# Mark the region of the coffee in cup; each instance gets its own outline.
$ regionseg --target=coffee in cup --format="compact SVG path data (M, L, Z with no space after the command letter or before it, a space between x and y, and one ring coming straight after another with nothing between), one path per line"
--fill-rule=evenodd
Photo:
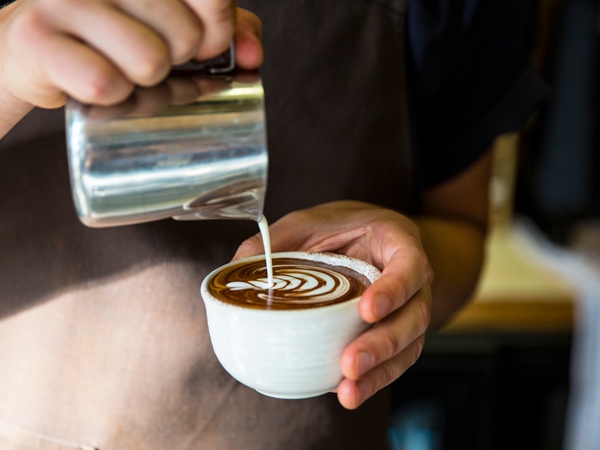
M368 263L342 255L324 253L289 252L273 254L273 284L269 285L264 254L230 263L214 271L204 279L201 290L206 307L210 337L216 355L222 365L234 378L266 395L282 398L303 398L316 396L333 390L342 379L339 363L341 354L345 347L369 326L360 316L358 303L363 292L380 276L380 272Z

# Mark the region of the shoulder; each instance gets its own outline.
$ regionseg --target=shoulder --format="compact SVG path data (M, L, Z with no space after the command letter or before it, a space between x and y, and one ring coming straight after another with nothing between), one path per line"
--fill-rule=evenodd
M516 72L527 61L536 33L537 11L537 2L524 0L421 0L411 2L409 11L408 30L409 44L415 70L418 74L423 95L433 95L443 89L452 77L458 74L465 75L467 71L475 74L492 66L498 67L502 61L501 73L494 78L505 77L504 73Z
M417 147L423 163L425 183L430 185L451 177L474 161L493 141L499 134L518 128L531 110L545 96L545 88L532 71L529 62L537 34L538 2L524 0L422 0L411 2L408 23L408 37L411 69L413 110Z

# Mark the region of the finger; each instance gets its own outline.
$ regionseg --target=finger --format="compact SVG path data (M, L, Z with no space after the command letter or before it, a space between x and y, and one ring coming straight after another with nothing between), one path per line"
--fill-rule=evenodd
M119 8L125 11L130 15L145 24L162 37L168 46L171 64L176 65L185 63L197 54L201 45L203 37L203 30L199 18L187 5L179 0L146 1L132 0L119 0Z
M250 70L257 69L262 63L264 57L261 40L262 36L262 24L258 16L244 9L238 9L237 16L235 36L236 60L237 66L243 69Z
M124 99L132 92L133 86L109 60L77 39L60 31L47 15L33 8L27 8L24 4L17 2L19 6L23 5L5 30L5 35L10 36L3 49L3 71L7 85L13 94L37 106L52 108L64 105L65 92L81 101L105 104L110 104Z
M75 36L95 49L118 67L129 80L141 86L151 86L162 80L168 73L171 67L169 51L167 44L154 30L130 15L105 2L83 1L81 2L72 2L72 10L67 14L53 13L52 24L57 30Z
M430 289L426 286L402 308L376 324L352 342L344 349L340 361L340 367L344 376L349 379L357 380L379 365L384 364L404 351L413 342L425 333L429 325L430 309Z
M431 284L433 277L433 272L425 253L419 247L406 245L395 251L390 260L386 262L380 278L367 289L363 295L359 304L359 309L364 320L370 323L375 323L402 306L410 299L425 285Z
M341 405L348 409L356 409L370 397L396 380L417 361L422 351L424 343L424 336L420 336L401 352L393 358L378 366L366 374L358 380L344 378L337 388L338 399Z
M233 39L235 29L236 13L235 2L232 0L184 0L189 8L195 13L199 20L202 27L203 33L199 48L194 58L201 61L210 59L224 52L229 46Z
M323 252L328 251L346 253L344 250L353 242L361 238L365 233L364 226L358 224L350 217L344 221L339 221L344 211L336 209L330 205L325 204L319 206L291 212L269 226L272 252L291 251L306 251ZM256 248L261 241L259 235L255 235L241 245L241 251L236 256ZM362 256L354 252L348 252L349 255L368 261L368 254Z
M63 92L84 103L107 105L115 104L127 98L134 89L134 85L124 77L116 67L88 47L64 35L52 35L46 40L40 40L39 45L38 62L51 85L45 92L37 92L32 95L37 99L36 104L43 107L54 107L64 102Z
M300 212L296 211L285 216L269 226L270 243L272 252L302 250L305 239L306 233L310 234L311 224L303 219L304 215ZM257 233L240 244L233 259L235 260L246 257L264 253L264 246L261 234Z
M293 212L288 214L269 226L269 230L270 248L273 253L285 251L292 251L307 250L306 245L306 240L312 236L315 229L315 222L310 220L309 216L304 212L308 210L302 210ZM255 255L264 253L264 245L261 233L257 233L240 244L234 256L233 260L239 259Z
M234 261L256 255L264 254L264 247L262 239L259 234L251 237L242 242L238 247L232 259Z

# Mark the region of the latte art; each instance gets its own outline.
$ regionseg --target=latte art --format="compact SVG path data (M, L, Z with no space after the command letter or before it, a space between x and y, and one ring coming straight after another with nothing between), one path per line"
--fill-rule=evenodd
M270 288L264 261L235 265L227 270L220 272L211 282L209 287L212 294L224 301L250 307L276 309L294 309L309 308L337 303L360 296L370 283L364 276L348 268L315 261L289 258L274 258L273 263L273 284Z
M263 278L252 281L231 281L226 286L231 290L240 290L249 289L258 290L257 295L261 298L272 301L283 300L294 303L331 301L346 294L350 289L350 281L342 275L324 268L317 268L279 265L273 279L273 284L270 288L268 279Z

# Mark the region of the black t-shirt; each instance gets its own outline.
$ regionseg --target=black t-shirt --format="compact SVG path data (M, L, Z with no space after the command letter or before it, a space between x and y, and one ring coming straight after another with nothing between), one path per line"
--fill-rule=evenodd
M529 59L536 36L538 12L537 2L524 2L520 0L490 1L486 0L420 0L410 2L408 36L411 67L411 92L413 96L413 109L414 137L421 159L421 168L425 187L450 178L475 160L499 134L517 129L532 109L547 93L546 87L529 66Z

